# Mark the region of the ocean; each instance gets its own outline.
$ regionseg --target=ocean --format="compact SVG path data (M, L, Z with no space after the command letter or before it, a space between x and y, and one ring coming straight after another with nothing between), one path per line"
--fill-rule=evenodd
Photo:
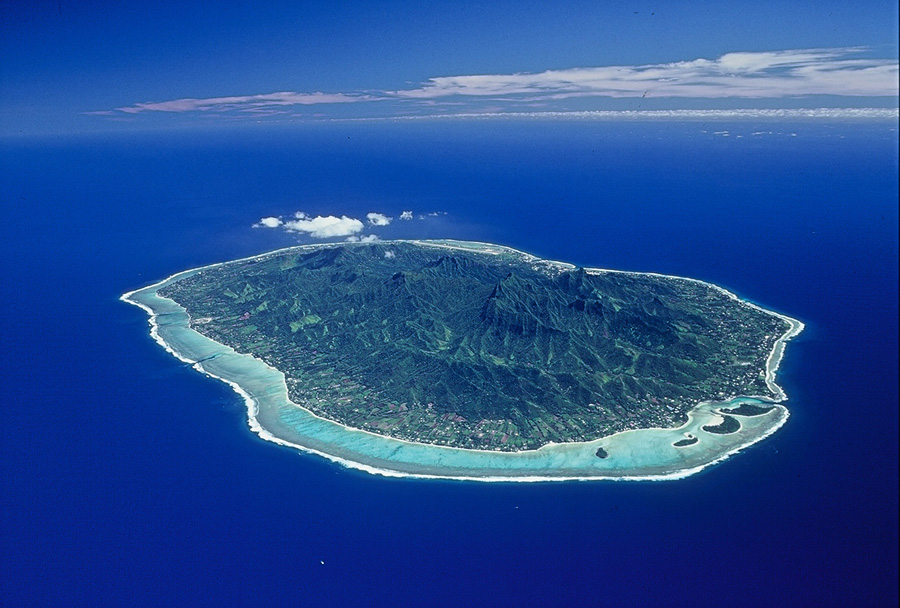
M0 194L3 204L3 386L5 397L0 488L0 604L142 605L461 606L895 605L898 592L898 324L898 135L896 123L880 121L611 122L547 120L336 122L332 123L8 140L0 141ZM306 242L310 238L251 226L262 217L296 213L358 217L376 211L395 218L389 226L365 231L386 238L447 238L496 242L546 258L590 266L688 276L719 284L744 298L805 322L806 330L789 344L778 374L792 417L774 436L686 480L656 482L481 483L383 478L264 442L247 428L244 404L229 387L195 372L163 351L149 336L145 313L118 300L121 294L189 268Z

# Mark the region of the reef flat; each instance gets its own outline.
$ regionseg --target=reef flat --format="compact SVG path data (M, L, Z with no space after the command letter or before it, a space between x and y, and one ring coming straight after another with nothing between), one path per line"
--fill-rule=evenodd
M265 438L321 454L349 465L387 474L486 479L662 478L683 476L713 463L775 431L786 420L785 395L773 380L786 341L801 331L802 323L746 302L712 284L680 277L585 268L544 260L502 246L456 241L394 241L302 246L184 272L122 297L150 313L151 333L169 352L232 385L246 399L251 427ZM724 420L722 408L746 405Z

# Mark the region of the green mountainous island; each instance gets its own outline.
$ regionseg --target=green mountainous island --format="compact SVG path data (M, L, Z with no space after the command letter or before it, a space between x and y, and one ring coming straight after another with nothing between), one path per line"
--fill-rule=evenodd
M319 417L349 427L410 442L497 452L520 452L563 443L593 441L633 429L679 429L699 403L738 406L710 411L706 425L690 433L676 433L673 452L697 449L698 434L727 435L776 408L784 412L771 422L773 430L785 420L787 411L776 403L786 398L773 379L786 340L802 330L802 323L743 301L715 285L691 279L652 274L589 269L543 260L502 246L454 241L394 241L303 246L182 273L156 285L153 297L171 300L187 311L190 329L240 353L252 355L283 373L289 400ZM607 458L609 447L597 446L596 457ZM150 309L136 301L133 291L122 298ZM751 443L772 431L757 430ZM733 399L740 396L754 397L743 404Z

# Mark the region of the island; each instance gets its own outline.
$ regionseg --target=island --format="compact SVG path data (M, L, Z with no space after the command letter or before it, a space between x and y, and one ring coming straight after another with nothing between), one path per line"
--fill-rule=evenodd
M705 432L724 435L734 433L740 430L741 426L740 422L732 416L722 415L720 421L715 424L705 425L702 428Z
M723 408L720 412L727 414L731 414L739 416L755 416L764 414L770 411L773 406L764 406L751 403L741 403L738 407L730 408Z
M774 432L787 418L784 393L774 380L785 342L802 330L802 323L740 299L716 285L682 277L578 267L493 244L441 240L306 245L186 271L122 297L150 313L151 334L168 351L207 374L228 382L246 400L251 428L266 439L329 457L346 465L385 474L489 480L588 479L639 479L680 477L708 466ZM721 412L724 405L749 418L740 422Z
M696 444L699 440L698 438L692 435L688 434L684 439L681 439L673 443L673 447L684 447Z

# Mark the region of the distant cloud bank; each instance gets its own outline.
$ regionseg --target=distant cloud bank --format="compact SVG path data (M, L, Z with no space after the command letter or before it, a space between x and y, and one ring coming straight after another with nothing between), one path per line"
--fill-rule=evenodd
M251 112L258 110L266 110L282 106L323 104L350 103L370 100L369 96L363 95L314 93L280 92L278 93L198 99L188 98L159 102L136 103L132 106L116 108L118 111L130 114L152 111L159 112L225 111L236 110Z
M444 118L449 119L518 119L525 118L548 119L619 120L690 119L716 120L721 119L763 119L842 118L895 119L900 118L900 108L813 108L809 109L734 109L728 110L708 109L663 110L555 111L520 112L489 112L421 115L392 117L385 120L414 120Z
M743 98L774 98L805 95L890 96L898 94L898 62L894 60L852 58L864 49L842 48L729 53L713 60L704 59L637 66L614 66L553 70L532 74L480 75L432 78L420 89L393 92L396 96L431 99L453 95L480 96L527 96L530 100L590 96L618 97Z
M449 100L490 100L508 108L521 103L544 103L573 98L647 98L718 99L728 98L765 99L827 95L843 97L897 97L900 84L898 60L860 57L867 49L860 47L787 50L766 52L732 52L713 59L699 59L656 64L569 68L533 73L464 75L429 78L420 86L404 90L359 92L287 92L205 98L186 98L155 102L143 102L110 110L100 110L89 114L110 116L153 112L174 113L225 113L240 116L261 116L280 113L297 106L391 102L398 104L398 116L408 104L439 103Z

